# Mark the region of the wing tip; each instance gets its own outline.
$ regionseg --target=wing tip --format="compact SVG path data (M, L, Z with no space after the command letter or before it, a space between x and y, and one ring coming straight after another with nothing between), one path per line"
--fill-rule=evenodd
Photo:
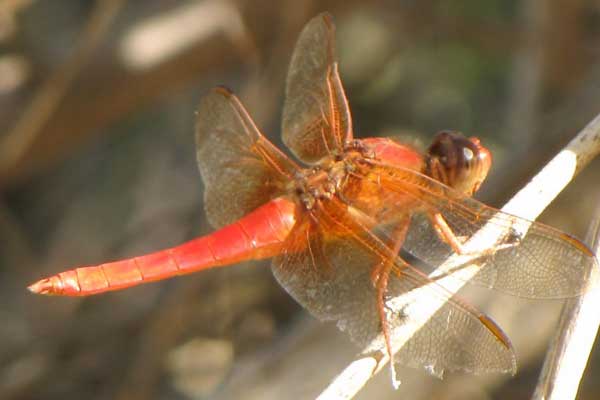
M596 258L597 256L591 248L586 244L580 240L573 236L569 234L564 232L559 232L562 239L568 242L588 257L593 258L597 265L598 262Z
M321 13L320 13L317 18L320 18L326 25L330 29L335 27L334 18L332 14L326 11Z
M218 85L212 89L213 92L228 98L234 96L234 92L228 87L224 85Z
M513 347L511 342L509 338L506 334L495 321L494 321L489 317L483 314L482 314L477 317L483 324L496 338L508 351L512 351Z

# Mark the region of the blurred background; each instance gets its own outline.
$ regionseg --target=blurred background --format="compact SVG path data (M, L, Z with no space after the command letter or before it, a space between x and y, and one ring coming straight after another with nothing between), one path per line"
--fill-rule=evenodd
M452 129L479 136L494 154L493 172L477 197L499 207L600 111L600 0L385 1L236 0L228 1L74 1L4 0L0 2L0 310L0 399L251 399L314 398L359 351L331 324L322 324L308 316L275 282L267 263L244 264L85 299L37 297L24 290L34 280L78 265L88 265L162 249L211 231L203 213L202 184L195 164L194 111L200 97L216 84L226 84L237 93L266 135L280 145L280 118L287 65L299 30L315 14L328 9L336 17L341 75L347 91L358 136L400 136L409 141L427 143L438 129ZM371 381L358 399L455 399L528 398L532 393L562 302L532 301L487 293L474 296L476 305L490 314L506 331L515 345L520 368L517 376L448 374L442 382L417 370L401 369L402 387L393 391L387 370ZM600 163L593 162L541 217L542 221L583 238L600 194ZM580 399L599 398L600 353L594 352L580 390Z

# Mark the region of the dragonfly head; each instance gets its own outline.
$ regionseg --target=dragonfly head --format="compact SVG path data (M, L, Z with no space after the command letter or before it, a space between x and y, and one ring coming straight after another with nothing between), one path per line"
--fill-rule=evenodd
M490 151L481 144L479 139L475 137L468 138L457 132L443 131L437 134L427 152L425 174L449 186L470 196L477 191L485 179L491 166L492 158Z

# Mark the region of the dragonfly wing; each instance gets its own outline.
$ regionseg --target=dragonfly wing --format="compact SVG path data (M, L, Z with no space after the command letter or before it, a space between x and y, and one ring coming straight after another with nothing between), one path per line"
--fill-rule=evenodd
M577 296L585 291L593 270L598 268L598 262L592 251L577 239L551 227L508 214L484 204L413 170L396 167L384 166L368 184L411 199L421 211L441 214L456 238L463 243L474 236L490 235L494 240L486 241L487 252L473 252L472 261L481 266L481 270L470 282L517 296L529 298L563 298ZM429 219L424 215L414 215L403 249L417 258L434 267L438 266L454 253L450 246L435 232ZM403 211L403 203L388 205L392 212L395 206L398 212Z
M358 344L363 346L376 339L380 331L380 326L376 306L376 293L370 279L370 267L375 261L373 255L346 238L338 237L330 232L332 225L325 221L320 221L317 225L308 219L302 224L298 224L284 245L284 252L273 259L272 268L275 277L288 293L314 316L325 321L332 320Z
M390 298L388 305L396 335L392 336L392 348L397 347L393 343L403 336L399 329L421 327L400 349L395 355L396 362L413 367L424 366L430 373L441 378L445 371L460 371L479 374L493 372L516 373L516 361L513 348L507 338L500 329L491 319L461 300L458 296L451 297L442 285L433 282L421 274L415 274L410 268L406 270L396 269L389 282L388 291ZM431 316L426 310L440 303L444 304Z
M298 158L307 163L313 163L336 151L340 151L345 143L352 139L352 125L349 107L339 75L335 52L335 27L330 14L324 13L312 19L303 30L295 47L288 73L282 121L282 140Z
M281 152L261 134L240 102L228 89L217 87L203 99L198 109L196 126L197 160L204 185L205 206L208 218L213 226L220 228L237 220L282 193L284 183L292 176L297 167L290 159Z
M377 292L371 280L371 268L388 258L389 251L383 243L386 231L368 228L369 217L336 200L332 200L302 223L298 223L284 246L284 252L274 259L272 268L276 278L295 299L314 315L323 320L332 320L358 344L369 351L385 349L377 305ZM392 343L396 344L401 337L394 334L406 327L417 325L422 327L397 354L396 360L408 365L425 367L429 372L439 376L446 370L461 370L473 372L514 372L515 362L512 348L497 326L486 317L451 297L444 288L408 266L401 260L392 260L398 272L391 277L386 296L388 309L387 322L392 332ZM414 304L427 303L431 298L447 303L428 321ZM417 291L422 291L418 297L411 296Z

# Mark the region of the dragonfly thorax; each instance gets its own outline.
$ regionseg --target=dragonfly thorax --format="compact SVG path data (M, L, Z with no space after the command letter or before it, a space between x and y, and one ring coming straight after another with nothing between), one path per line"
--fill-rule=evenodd
M340 191L346 179L347 173L350 165L346 159L333 158L322 161L320 165L309 168L302 169L296 176L289 188L289 190L307 210L311 210L319 202L331 199L334 195Z

